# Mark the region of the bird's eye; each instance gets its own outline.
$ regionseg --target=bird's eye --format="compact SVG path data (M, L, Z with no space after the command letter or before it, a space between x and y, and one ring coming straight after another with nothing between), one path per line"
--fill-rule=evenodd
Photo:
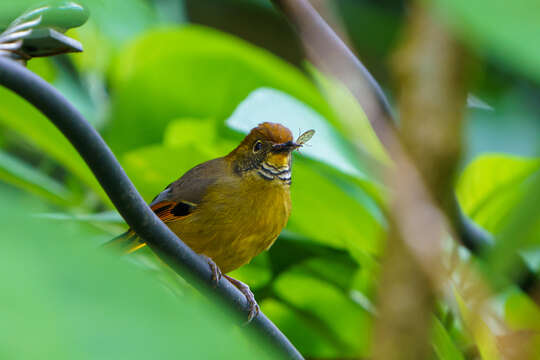
M259 140L257 140L254 144L253 148L253 152L255 153L260 151L262 148L262 142Z

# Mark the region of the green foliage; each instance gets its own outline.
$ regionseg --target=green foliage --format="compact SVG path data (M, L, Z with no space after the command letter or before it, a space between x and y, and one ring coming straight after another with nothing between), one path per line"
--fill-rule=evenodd
M278 118L280 123L297 133L297 137L303 132L311 128L316 129L316 135L299 151L303 155L321 161L346 173L361 179L367 179L366 169L360 169L361 165L358 161L348 142L344 138L328 121L312 109L294 98L282 92L268 88L261 88L254 91L243 101L239 105L234 112L227 120L227 125L236 130L247 133L261 122L275 122ZM279 108L275 104L280 104Z
M494 155L484 155L474 160L464 171L457 184L457 194L464 211L476 222L490 232L498 234L507 223L510 214L518 203L527 195L532 177L540 171L540 159L529 159L513 156L492 154Z
M358 294L375 286L373 276L360 283L353 280L358 268L373 275L377 265L373 256L379 253L386 224L380 206L379 186L368 170L355 160L352 147L335 126L334 114L315 86L304 74L271 54L230 36L203 27L183 27L149 31L101 60L104 64L93 65L75 55L71 56L82 77L101 69L109 69L95 85L110 84L110 99L96 102L91 93L80 92L78 105L94 104L106 119L104 135L144 198L149 201L167 185L198 163L226 154L236 146L242 137L236 130L246 131L261 121L285 122L293 131L310 126L317 131L315 137L295 158L292 192L294 210L287 228L287 237L267 255L263 255L232 274L251 285L261 302L262 308L298 345L303 353L310 356L368 355L371 314L350 295L352 290ZM4 94L0 120L10 130L16 132L25 145L42 151L67 170L66 197L76 199L96 198L101 192L85 165L67 142L45 118L12 94ZM61 227L66 220L69 224L88 223L98 227L105 237L112 237L110 216L88 216L81 213L94 211L95 201L78 201L71 204L65 203L41 217ZM15 178L4 178L14 184L31 190L50 202L52 185L45 180L55 174L45 172L42 177L11 171ZM48 79L71 95L75 89L61 69ZM157 266L149 250L134 257L144 266ZM157 278L178 287L174 276L164 276L161 269ZM266 106L253 106L252 98L262 92ZM81 32L81 37L102 38L98 30L90 34ZM89 42L88 53L98 52L95 43ZM301 327L290 326L292 318L302 322ZM315 337L306 341L303 330ZM331 310L337 306L343 309L333 315ZM86 187L74 186L82 181Z
M433 320L432 338L433 336L433 348L439 359L458 360L464 360L465 358L461 352L457 347L453 341L450 335L444 326L439 319L435 318Z
M197 358L273 359L277 356L259 339L235 330L234 320L225 310L188 290L177 296L169 289L171 285L161 283L148 271L132 266L103 251L97 251L96 232L86 225L54 222L28 217L29 210L36 210L35 201L28 201L0 185L2 199L11 203L11 207L0 207L0 216L5 222L2 231L3 240L0 255L0 272L10 276L4 276L0 285L2 297L0 333L3 339L0 345L0 356L5 359L27 359L44 357L58 359L98 359Z
M484 155L472 162L463 173L458 183L457 189L458 197L466 213L479 224L496 236L495 248L489 253L488 272L493 280L497 279L502 274L511 273L517 257L508 256L527 249L530 245L540 245L540 213L536 212L540 180L540 159L533 159L502 155Z
M386 196L378 169L391 163L364 113L347 88L308 65L305 73L266 51L230 35L200 26L163 26L151 1L137 0L87 1L92 16L86 25L69 33L83 43L85 51L57 61L34 59L28 65L66 95L101 132L142 195L147 201L196 164L229 153L252 127L265 120L286 124L295 135L312 128L316 130L314 138L294 155L292 194L293 212L286 229L271 250L231 274L251 286L263 310L308 358L369 357L379 268L378 259L384 249ZM158 358L272 357L257 339L246 338L218 308L197 294L146 249L118 262L96 250L97 244L121 232L120 220L89 170L64 137L40 114L16 96L0 88L0 179L25 191L19 194L0 183L1 217L7 220L7 228L2 230L1 271L12 276L1 282L3 331L7 336L0 348L0 358L33 358L44 355L56 358ZM496 254L519 251L534 255L540 238L539 215L527 202L538 187L540 160L500 155L486 155L474 160L460 176L456 190L466 214L496 237ZM535 31L525 35L517 27L505 34L507 27L487 27L481 16L499 21L500 8L486 5L485 11L464 15L465 1L445 2L481 42L514 65L527 52L525 71L538 76L537 50L528 44ZM433 318L432 347L436 358L462 360L463 343L477 345L484 359L496 358L495 341L486 323L467 329L441 318ZM504 299L506 320L517 330L535 329L538 309L523 293ZM457 292L458 309L466 325L473 314ZM516 241L506 236L517 225L524 230ZM507 268L492 267L494 276L504 275ZM511 11L518 11L525 1L507 5ZM526 40L509 44L507 39L521 35ZM488 261L500 264L498 254ZM354 133L342 130L354 124ZM24 347L30 337L35 345Z
M5 152L0 151L0 178L4 181L13 183L31 192L34 192L47 198L52 201L65 204L68 200L69 196L69 191L63 185L39 171L29 166L24 162L16 158Z
M117 153L122 153L137 147L160 141L167 123L177 117L210 118L220 122L231 113L239 103L252 91L263 86L281 89L325 114L329 113L328 107L313 85L296 69L270 54L232 37L209 29L193 26L156 30L149 32L123 49L122 53L111 69L111 85L113 94L110 125L106 132L106 138Z
M339 121L335 125L339 127L347 124L346 129L355 129L354 133L342 131L342 135L359 148L361 154L365 153L371 158L382 164L387 165L391 163L389 156L374 131L369 120L360 105L346 86L340 83L336 80L325 76L314 67L309 65L309 70L324 96L336 111ZM356 158L359 157L357 152Z
M375 253L379 247L384 219L376 202L368 193L370 184L374 183L366 169L361 169L349 144L338 131L317 113L310 108L286 94L270 89L259 89L248 96L228 119L227 124L233 128L246 133L260 122L278 120L290 129L300 129L300 133L310 127L316 129L316 133L311 141L299 151L300 156L295 157L295 165L294 183L291 190L295 210L289 219L288 229L299 234L332 246L350 249L354 255L362 252ZM330 213L327 205L332 203L339 204ZM327 166L311 160L305 158L310 158L323 162ZM336 227L342 230L336 233ZM313 196L314 192L320 195Z
M508 323L514 330L529 330L540 331L540 311L534 302L528 297L518 292L514 292L507 297L505 304L505 316Z
M540 11L540 3L535 0L517 0L510 2L482 0L469 1L465 0L436 0L442 13L464 39L482 50L492 52L517 70L540 81L540 49L537 45L537 41L540 36L540 25L537 16Z
M540 214L537 210L540 197L540 158L526 158L497 154L491 154L478 157L465 169L458 182L457 193L463 208L471 218L495 235L495 246L487 255L487 260L483 267L488 278L494 283L500 283L502 278L513 275L517 254L524 256L526 260L535 258L540 248ZM505 320L514 331L529 330L536 330L539 319L539 310L532 300L521 292L515 290L503 300ZM495 357L494 342L486 324L478 320L476 329L472 329L481 352L486 359ZM540 355L540 341L536 335L531 341L533 352ZM471 317L463 300L459 300L463 318ZM538 271L538 266L532 266L533 271ZM534 261L528 261L529 265L534 265ZM537 358L533 354L531 358Z
M468 330L472 336L478 348L478 352L483 360L496 360L500 359L500 354L497 345L497 339L489 327L483 319L471 310L456 289L454 289L454 295L459 308L459 312L465 323L468 327Z
M0 88L0 124L9 129L17 133L31 144L37 147L42 151L63 165L73 174L82 181L105 200L106 196L88 168L85 166L80 157L64 136L37 110L16 95L3 88Z

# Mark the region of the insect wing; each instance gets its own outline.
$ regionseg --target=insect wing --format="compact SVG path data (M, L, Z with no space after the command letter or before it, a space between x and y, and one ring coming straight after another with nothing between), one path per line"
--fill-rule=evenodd
M315 132L315 130L311 129L301 134L296 141L296 142L298 145L302 145L309 141L313 136Z

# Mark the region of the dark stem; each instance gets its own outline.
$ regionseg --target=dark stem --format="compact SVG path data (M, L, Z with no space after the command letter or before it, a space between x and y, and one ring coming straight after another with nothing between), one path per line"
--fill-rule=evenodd
M301 38L308 57L320 67L322 71L338 79L347 78L349 74L354 74L363 80L348 84L344 82L360 104L380 140L386 147L390 147L388 136L396 130L390 104L381 87L362 63L312 6L307 0L272 0L274 5L281 10Z
M118 211L130 227L137 232L162 259L195 287L205 293L211 291L211 271L207 263L179 239L151 210L136 189L105 142L97 132L84 118L55 88L23 66L9 59L0 57L0 84L21 96L43 113L68 139L76 149L90 168ZM289 359L303 359L302 355L269 319L261 312L253 321L251 325L280 352ZM242 321L247 317L248 305L245 297L231 284L225 279L221 279L215 290L227 304L241 311Z

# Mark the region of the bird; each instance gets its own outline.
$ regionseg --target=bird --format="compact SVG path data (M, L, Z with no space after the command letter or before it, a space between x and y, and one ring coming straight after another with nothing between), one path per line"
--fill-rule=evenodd
M225 274L248 263L257 255L270 248L286 225L291 213L291 198L290 194L291 178L292 152L300 147L313 136L314 130L305 131L295 143L291 131L279 123L264 122L253 128L237 147L225 156L204 162L192 168L157 195L149 205L156 215L183 241L194 251L205 258L212 271L212 279L216 285L223 276L246 296L249 307L248 322L258 315L259 307L248 285ZM144 241L131 229L109 242L120 246L127 253L133 252L144 246Z

